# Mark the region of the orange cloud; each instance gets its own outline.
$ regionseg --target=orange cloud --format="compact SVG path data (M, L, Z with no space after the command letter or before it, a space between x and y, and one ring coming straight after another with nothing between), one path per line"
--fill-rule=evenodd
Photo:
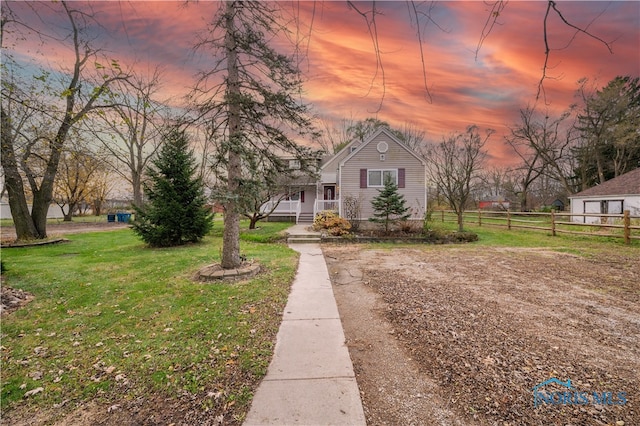
M308 41L301 51L308 53L303 69L306 78L305 97L320 115L335 119L350 117L358 119L374 116L398 126L411 122L424 128L429 138L435 140L473 124L497 130L489 146L495 164L509 164L515 161L504 148L503 137L517 120L519 110L534 102L544 62L543 20L548 2L509 2L476 56L476 51L489 11L485 2L448 2L419 4L443 30L431 23L421 26L422 46L418 42L416 26L406 2L376 1L377 42L381 61L376 56L372 38L362 17L344 1L304 2L279 4L299 18L299 26L291 26L292 36ZM92 5L105 29L98 40L125 66L133 66L142 71L160 65L164 72L163 96L176 106L193 85L196 72L212 68L213 59L208 52L193 54L193 46L221 3L206 0L186 5L182 1L150 2L124 2L92 1ZM572 103L577 80L583 77L598 78L602 85L617 75L640 76L640 15L637 2L603 2L577 1L556 3L569 21L612 43L613 54L598 40L570 29L555 16L549 20L549 41L552 49L544 87L545 99L538 104L557 114ZM53 65L67 62L70 53L61 48L49 51L45 58L36 56L37 45L24 43L19 53ZM371 11L374 2L356 1L355 5L362 11ZM47 3L33 3L44 10L53 7Z

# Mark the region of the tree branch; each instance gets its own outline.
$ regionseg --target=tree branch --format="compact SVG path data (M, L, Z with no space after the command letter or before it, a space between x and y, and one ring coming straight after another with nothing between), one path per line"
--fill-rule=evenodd
M613 53L611 44L588 31L589 27L602 13L592 20L590 24L583 29L569 22L558 8L556 2L553 0L548 0L547 7L543 22L543 33L545 48L545 58L541 77L538 84L538 88L536 96L536 102L542 94L546 101L546 94L544 88L544 80L550 78L547 74L550 53L552 49L549 47L548 34L548 20L550 12L552 9L565 25L577 31L576 32L569 42L564 48L568 47L575 38L578 33L582 33L595 40L605 45L609 52L609 53Z

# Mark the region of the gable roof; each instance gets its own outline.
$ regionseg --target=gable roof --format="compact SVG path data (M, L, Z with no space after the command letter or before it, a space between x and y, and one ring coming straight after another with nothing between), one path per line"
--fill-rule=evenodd
M636 169L588 189L572 195L568 198L603 196L620 195L640 195L640 167Z
M373 133L361 144L352 152L345 158L341 161L340 166L342 166L353 157L359 153L362 149L374 140L381 134L383 133L387 136L394 142L402 148L411 155L415 157L425 168L426 166L426 162L412 150L410 149L396 137L392 133L389 129L385 127L380 127L377 131Z
M321 169L325 169L330 164L336 161L336 159L341 158L343 153L347 153L351 146L361 143L361 141L357 139L354 139L345 146L339 151L331 156L327 158L321 166Z

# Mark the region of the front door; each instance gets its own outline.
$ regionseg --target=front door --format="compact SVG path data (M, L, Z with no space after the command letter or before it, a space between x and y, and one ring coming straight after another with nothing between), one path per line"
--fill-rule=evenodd
M326 200L335 200L335 186L331 185L333 186L324 186L324 194L323 199Z

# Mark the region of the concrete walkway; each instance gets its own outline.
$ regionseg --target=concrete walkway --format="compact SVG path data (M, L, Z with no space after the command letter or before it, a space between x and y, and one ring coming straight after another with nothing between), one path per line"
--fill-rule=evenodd
M290 244L291 248L301 253L299 265L277 337L274 356L267 372L255 395L244 425L347 425L354 426L366 424L357 384L348 351L327 268L319 244Z

